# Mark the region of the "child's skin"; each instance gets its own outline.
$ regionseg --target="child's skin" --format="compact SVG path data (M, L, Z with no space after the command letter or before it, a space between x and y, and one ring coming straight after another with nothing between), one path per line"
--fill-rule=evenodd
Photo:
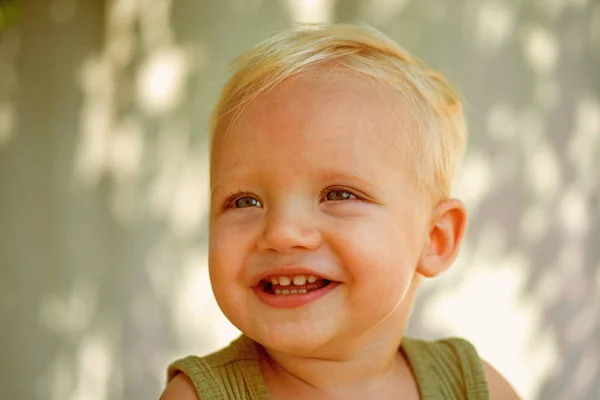
M388 398L419 399L418 389L408 363L399 349L420 279L435 276L451 266L457 256L466 224L466 210L460 201L453 199L436 201L414 184L409 166L402 155L411 151L406 136L417 135L418 116L405 106L408 102L386 85L352 72L324 64L287 79L249 106L228 130L215 136L211 158L210 274L215 296L223 312L242 332L264 346L260 352L261 370L272 399L341 399ZM316 275L335 282L324 295L311 301L297 300L310 295L271 296L279 299L277 304L269 302L257 287L261 278L297 274ZM169 384L163 399L197 399L192 384L181 374ZM492 399L518 398L503 379L485 363Z

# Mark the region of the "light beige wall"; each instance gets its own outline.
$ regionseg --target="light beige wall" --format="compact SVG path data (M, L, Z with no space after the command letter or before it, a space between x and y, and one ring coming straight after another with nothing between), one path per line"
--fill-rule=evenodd
M466 99L472 142L456 192L470 208L471 223L466 246L457 265L443 277L424 285L410 328L410 334L427 337L461 335L473 340L484 356L501 370L526 397L544 399L596 399L600 385L600 254L600 3L592 0L473 1L419 0L280 0L129 0L99 1L74 0L20 1L23 13L15 28L0 33L0 305L2 369L0 375L0 398L37 399L108 399L157 398L163 384L165 365L176 356L215 350L237 334L214 305L206 272L207 149L205 124L232 57L270 32L290 26L291 21L364 21L375 25L453 79Z

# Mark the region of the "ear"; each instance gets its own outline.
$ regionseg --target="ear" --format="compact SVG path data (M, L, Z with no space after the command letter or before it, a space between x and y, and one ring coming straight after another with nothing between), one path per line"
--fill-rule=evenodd
M417 272L426 277L435 277L450 267L454 262L459 252L461 243L466 229L467 219L467 213L464 204L460 201L456 199L450 199L440 202L434 209L432 215L427 243L421 255L417 269Z

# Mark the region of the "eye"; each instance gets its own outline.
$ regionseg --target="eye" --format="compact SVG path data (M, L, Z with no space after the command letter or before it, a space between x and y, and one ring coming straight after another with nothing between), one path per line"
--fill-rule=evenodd
M339 189L335 189L327 192L325 197L329 201L337 201L350 200L357 199L357 196L356 196L352 193L346 190Z
M255 198L247 196L243 196L245 197L240 197L234 200L232 203L233 208L243 208L258 207L262 207L262 205L260 201Z

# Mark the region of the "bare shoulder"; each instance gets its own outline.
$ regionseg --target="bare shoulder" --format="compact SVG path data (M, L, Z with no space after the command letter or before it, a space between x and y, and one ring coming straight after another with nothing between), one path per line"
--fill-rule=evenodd
M488 385L491 400L520 400L520 398L514 389L502 375L495 369L491 365L482 360L484 368Z
M169 382L165 390L162 394L159 400L199 400L198 396L194 387L190 379L184 374L180 373L174 378Z

